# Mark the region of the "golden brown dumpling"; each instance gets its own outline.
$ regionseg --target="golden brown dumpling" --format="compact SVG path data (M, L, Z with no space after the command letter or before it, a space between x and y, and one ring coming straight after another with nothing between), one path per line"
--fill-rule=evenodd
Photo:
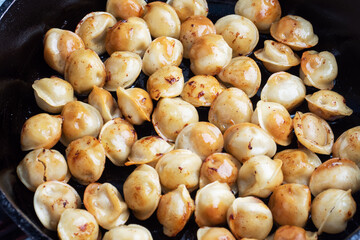
M152 122L155 129L159 136L168 141L173 142L184 127L192 123L195 123L199 121L199 116L197 111L195 107L189 103L185 101L180 98L161 98L157 105L152 116Z
M71 141L75 140L84 136L90 136L97 137L103 125L103 120L101 115L97 109L89 104L78 101L74 101L66 104L63 109L61 113L63 120L62 135L60 140L63 145L67 146Z
M345 190L351 189L351 193L355 193L360 190L360 169L352 160L334 158L326 161L319 166L315 170L312 174L310 180L309 186L312 194L316 196L320 193L328 189L340 189Z
M61 74L64 74L65 64L66 60L71 53L77 49L85 49L85 45L80 37L74 33L70 31L56 28L52 28L48 30L44 38L44 58L46 62L51 68L55 70Z
M213 124L219 128L223 132L233 125L240 123L246 122L250 122L253 111L253 107L252 103L246 93L240 89L236 88L228 88L221 93L213 102L210 108L208 118L209 122Z
M325 154L330 155L334 141L334 135L331 128L327 122L313 113L307 113L303 114L302 112L296 112L293 123L294 123L294 130L298 140L300 143L310 150L316 153Z
M125 200L128 206L132 211L135 217L140 220L145 220L149 218L155 211L158 206L160 200L161 194L161 188L160 183L159 176L156 170L152 167L146 164L144 164L139 166L129 175L124 183L123 187L124 195Z
M184 184L180 184L177 188L161 197L157 211L157 218L159 222L163 225L163 231L166 236L173 237L177 235L185 226L194 211L194 202L191 197L188 190Z
M83 185L87 185L98 180L101 176L104 170L106 157L104 148L100 142L96 138L89 136L85 136L76 140L72 141L66 149L66 156L69 169L72 175L79 183Z
M256 26L260 32L267 33L269 32L271 24L276 21L280 19L281 13L281 8L280 4L278 0L269 1L265 0L238 0L235 6L235 13L239 15L243 16L251 20Z
M315 46L318 42L318 35L314 34L312 25L310 22L299 16L291 15L283 16L279 21L275 22L271 25L270 32L272 37L278 41L288 45L294 50L297 51Z
M192 46L197 38L208 34L216 34L216 30L214 25L211 20L204 16L189 16L181 25L180 35L179 39L182 43L184 48L184 58L189 58L189 53ZM190 0L186 0L184 1L188 1ZM205 0L201 0L204 1L205 3Z
M207 75L198 75L189 79L186 83L181 94L182 99L190 103L196 107L204 106L209 107L215 99L225 88L224 86L220 84L218 80L215 77Z
M278 159L283 162L282 166L282 170L284 177L284 183L296 183L305 185L309 185L311 175L315 169L322 164L320 158L316 154L305 148L301 148L299 149L287 149L277 153L274 157L274 159Z
M326 120L331 121L348 116L350 116L354 111L348 107L345 102L345 98L339 94L333 91L327 90L321 90L310 95L308 95L304 98L308 101L308 107L311 112L317 115Z
M232 55L234 57L239 56L246 55L250 54L257 44L259 39L259 32L254 23L247 18L234 14L228 15L219 19L215 24L216 32L224 37L225 40L233 50Z
M338 68L336 60L333 54L327 51L319 52L313 51L308 51L304 52L301 59L300 78L304 81L305 85L314 87L320 89L328 89L328 90L332 89L334 85L334 81L337 76L338 72Z
M45 113L41 113L33 116L26 120L22 127L21 134L21 150L26 151L39 148L44 148L49 149L53 147L59 140L61 136L62 126L63 121L61 116L53 116Z
M261 155L266 155L271 158L276 152L277 147L275 141L262 129L258 126L254 124L250 123L239 123L227 129L224 135L224 146L225 150L236 158L243 163L249 159L254 156Z
M235 199L235 197L231 191L230 187L225 183L220 183L217 181L209 184L197 191L195 199L195 221L199 227L206 226L213 226L222 225L226 224L226 217L227 211L230 206Z
M291 225L301 227L305 227L308 219L311 205L311 193L309 187L301 184L286 184L276 187L272 195L271 196L268 204L273 216L275 222L281 225Z
M350 129L341 134L334 144L332 149L333 157L343 158L351 160L355 162L359 167L360 169L360 126L358 126Z
M249 98L253 97L257 92L260 86L261 82L261 73L259 68L256 62L252 59L248 57L244 56L239 56L241 57L236 57L232 59L228 65L222 69L222 70L218 75L221 81L234 87L238 88L242 90L247 94Z
M110 13L115 17L119 19L125 19L125 20L131 17L142 17L143 13L144 13L144 9L147 3L143 0L108 0L106 6L106 11Z
M293 124L292 119L289 113L286 108L282 105L278 103L272 102L265 102L261 100L257 102L257 106L251 118L251 122L258 125L268 133L274 140L278 145L286 146L290 145L292 138Z
M168 0L167 3L171 5L175 10L181 21L182 22L193 16L207 16L208 12L208 5L206 0Z

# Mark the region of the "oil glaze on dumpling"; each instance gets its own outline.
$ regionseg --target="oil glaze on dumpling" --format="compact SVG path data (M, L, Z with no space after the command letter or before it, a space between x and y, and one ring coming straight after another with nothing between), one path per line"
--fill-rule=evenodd
M267 81L261 92L261 100L266 101L279 103L283 105L289 112L296 108L296 107L300 105L305 98L306 90L305 86L302 80L298 77L294 75L290 74L286 72L278 72L271 75Z
M292 137L293 123L291 117L289 113L284 106L278 103L270 102L266 102L259 100L257 106L252 116L251 122L258 125L273 137L274 141L278 144L284 146L288 146L291 142Z
M216 32L224 37L225 40L233 50L232 55L234 57L238 56L247 55L252 52L252 51L256 46L258 42L259 38L259 32L254 23L245 17L240 16L235 14L231 15L228 15L219 19L215 24Z
M325 120L312 113L308 113L296 112L294 119L294 130L297 137L298 141L308 149L316 153L325 154L329 155L331 153L334 142L334 135L330 126Z
M207 16L209 9L208 10L208 5L206 0L168 0L167 3L171 5L175 10L181 21L182 22L193 16Z
M294 66L300 64L300 60L299 56L294 53L290 47L284 44L280 43L270 40L264 40L264 48L256 51L254 53L256 57L263 62L263 64L268 71L273 72L285 71Z
M276 21L280 19L281 13L281 9L280 4L278 0L266 1L268 0L238 0L235 6L235 13L239 15L243 16L251 20L256 26L260 32L267 33L269 32L271 24Z
M64 74L65 64L67 57L74 51L81 48L84 49L85 47L84 43L80 37L74 33L70 31L56 28L52 28L48 30L44 38L44 58L46 62L51 68L55 70L61 74Z
M303 53L301 60L300 74L300 78L304 81L305 85L314 87L320 89L328 89L328 90L332 89L334 85L334 81L337 76L338 72L338 68L336 60L334 55L328 51L324 51L319 53L313 50L311 51L307 51Z
M312 25L310 22L299 16L291 15L283 16L279 21L275 22L271 25L270 32L272 37L278 41L288 45L294 50L297 51L315 46L318 42L318 36L314 33Z
M259 155L267 155L269 158L275 155L277 147L275 141L271 137L271 136L258 126L254 124L250 123L239 123L227 129L224 135L224 147L226 151L235 157L241 162L243 163L254 156Z
M177 235L185 226L194 211L194 202L189 193L189 192L184 184L180 184L177 188L172 191L167 193L161 197L157 211L157 218L159 222L163 225L163 232L166 236L173 237Z
M208 118L209 122L213 124L219 128L223 132L233 125L240 123L246 122L250 122L253 111L253 107L252 103L246 93L240 89L236 88L228 88L221 93L212 103L209 111Z
M334 144L332 149L333 157L343 158L351 160L355 162L359 167L360 169L360 126L356 126L348 130L341 134Z
M143 13L144 13L144 9L147 3L143 0L108 0L106 4L106 12L108 12L118 19L123 19L125 20L131 17L142 17Z
M350 116L354 111L348 107L345 102L345 98L339 94L333 91L327 90L321 90L310 95L308 95L304 98L308 101L308 107L311 112L317 115L326 120L331 121L336 120L342 118L346 116Z
M230 63L225 67L222 70L218 75L221 81L234 87L238 88L242 90L247 94L249 98L253 97L257 92L260 86L261 82L261 73L259 68L257 64L254 60L249 57L243 56L239 56L241 57L236 57L232 59Z

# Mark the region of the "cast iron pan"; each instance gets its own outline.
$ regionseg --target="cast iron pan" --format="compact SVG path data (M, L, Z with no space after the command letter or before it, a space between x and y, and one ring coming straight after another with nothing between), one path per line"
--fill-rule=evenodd
M0 9L0 123L1 130L0 141L0 205L21 229L35 239L57 239L56 232L52 232L45 229L38 220L33 208L33 193L26 189L14 173L14 169L26 153L20 150L20 134L21 128L26 119L41 112L35 102L31 85L34 80L58 74L44 63L42 41L44 35L48 29L55 27L73 30L82 17L93 11L105 10L106 0L65 0L61 1L53 0L15 0L5 2ZM281 1L283 15L292 14L302 16L313 24L315 33L319 35L319 44L313 48L318 51L329 50L335 55L339 66L339 72L334 90L346 97L348 106L354 110L353 116L330 123L336 138L347 129L360 125L360 84L358 79L360 48L360 23L358 11L360 7L358 1L347 0L340 2L336 0L299 0ZM112 182L122 193L122 185L126 178L134 168L130 167L117 167L107 161L104 173L99 182ZM221 16L234 13L235 0L208 0L210 13L208 17L215 22ZM349 223L347 229L343 233L335 235L322 234L318 239L349 239L354 240L360 238L360 210ZM162 234L162 226L158 223L155 214L149 219L143 222L131 217L127 223L135 223L143 225L151 231L154 239L170 239ZM196 238L197 227L192 217L185 228L175 239L191 240ZM139 137L155 134L151 124L147 124L136 128ZM188 80L193 74L188 70L189 61L184 61L181 66L184 70L185 79ZM263 67L261 63L257 61L262 71L262 87L270 75ZM134 85L138 87L144 87L146 82L146 76L142 74ZM199 107L200 120L207 121L207 109ZM85 187L70 181L82 197ZM263 41L272 37L262 34L257 48L262 47ZM354 197L360 209L360 193L356 193ZM316 231L310 220L305 229ZM298 75L298 66L289 70L293 74ZM303 104L299 109L304 112L308 112L307 105ZM252 98L254 104L259 98L259 93ZM64 151L64 147L59 144L54 148ZM317 89L307 88L307 93L312 93ZM322 160L327 160L329 156L320 156ZM288 148L296 148L295 142ZM107 54L101 59L107 59Z

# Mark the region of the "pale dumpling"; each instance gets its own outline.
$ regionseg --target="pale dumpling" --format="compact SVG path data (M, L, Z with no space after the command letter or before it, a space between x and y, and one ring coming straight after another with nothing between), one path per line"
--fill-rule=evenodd
M227 221L231 231L237 239L247 238L260 239L264 239L270 232L272 228L273 224L273 219L272 214L269 208L265 205L263 201L255 197L249 196L251 197L240 197L235 199L232 204L229 208L227 214ZM261 229L261 231L258 230Z
M224 135L224 146L225 150L236 158L243 163L254 156L259 155L265 155L271 157L275 155L277 147L275 142L270 135L266 133L263 129L256 125L251 123L239 123L227 129Z
M84 17L78 24L74 32L81 37L85 45L85 47L93 50L99 55L100 55L106 52L105 44L105 40L108 28L112 27L117 22L114 16L107 12L91 12Z
M33 202L34 206L35 212L40 221L44 227L50 230L55 231L57 228L58 223L63 212L67 209L76 209L81 207L81 200L79 195L73 187L63 182L55 181L48 181L43 183L36 189Z
M114 228L104 234L103 240L153 240L152 236L149 230L142 226L137 224L128 224L130 225L125 225Z
M137 139L137 134L133 126L127 121L120 118L116 118L109 121L105 124L101 130L99 137L100 141L104 147L106 155L113 164L117 166L123 166L127 159L130 153L132 145L134 144Z
M235 239L231 232L227 229L223 227L201 227L203 228L199 228L197 232L197 239L200 240L219 240L224 238L228 240L235 240Z
M209 111L208 118L209 122L213 124L219 128L223 132L233 125L240 123L246 122L250 122L253 111L253 107L252 103L246 93L240 89L236 88L228 88L221 93L212 103Z
M216 32L224 37L225 40L229 45L232 49L232 55L233 57L246 55L250 54L257 44L259 39L259 32L254 23L247 18L234 14L232 15L228 15L219 19L215 24Z
M94 86L92 91L91 92L88 97L88 100L89 104L96 108L100 113L105 123L115 118L120 117L122 116L119 108L118 107L116 100L112 97L111 93L104 89L96 86Z
M277 144L284 146L288 146L291 142L292 138L293 124L292 119L289 113L286 108L282 105L278 103L272 102L265 102L261 100L257 102L257 106L252 116L251 122L258 125L268 133L269 133Z
M84 204L86 209L93 215L100 226L104 228L109 230L120 225L125 224L129 217L130 213L126 204L116 187L109 183L99 184L101 183L92 183L87 186L84 193Z
M147 23L151 34L153 38L156 38L164 36L178 39L180 34L180 26L181 22L174 8L168 4L160 1L154 1L146 5L144 14L143 18Z
M337 76L338 72L338 68L336 60L334 55L328 51L324 51L319 53L313 50L311 51L307 51L303 53L301 60L300 74L300 78L304 81L305 85L314 87L320 89L325 89L329 90L333 88L334 84L334 81Z
M283 16L279 21L275 22L271 25L270 32L272 37L278 41L288 45L294 50L297 51L315 46L318 42L319 38L316 34L314 34L313 28L311 23L305 19L299 16L291 15Z
M67 163L63 155L58 151L54 149L48 149L40 148L32 151L28 153L18 165L16 171L19 178L24 185L31 191L35 191L38 186L46 181L55 180L67 183L71 177L70 173L68 169Z
M218 76L222 82L231 86L238 88L242 90L247 94L249 98L253 97L257 92L260 86L261 82L261 73L259 68L257 64L254 60L249 57L243 56L239 56L241 57L236 57L232 59L228 65L222 69Z
M64 105L69 102L76 100L74 96L74 90L70 83L60 78L56 77L52 77L50 78L43 78L39 80L35 80L32 86L34 90L35 99L38 106L43 110L50 113L60 113Z
M66 209L61 216L57 229L58 235L61 240L66 240L70 239L75 240L80 240L84 239L91 240L98 240L100 232L99 226L94 216L87 211L82 209Z
M273 160L267 156L263 155L259 155L251 158L244 163L240 168L237 181L238 185L239 192L239 196L243 197L246 196L255 196L259 197L264 198L268 197L274 190L278 186L282 184L283 180L283 174L281 169L282 161L277 159Z
M302 80L298 77L294 75L290 74L286 72L279 72L271 75L267 81L261 92L261 100L266 101L279 103L283 105L289 112L291 111L301 104L305 98L306 90L305 86Z

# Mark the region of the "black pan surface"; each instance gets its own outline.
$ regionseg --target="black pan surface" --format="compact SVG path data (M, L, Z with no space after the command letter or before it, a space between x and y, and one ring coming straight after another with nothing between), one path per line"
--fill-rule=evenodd
M26 189L17 178L14 170L26 153L20 150L20 131L25 120L41 111L36 105L31 86L34 80L58 74L44 63L42 40L47 30L53 27L63 28L74 31L76 25L88 12L105 10L106 0L65 0L61 1L49 0L16 0L10 1L6 0L0 9L0 124L1 131L0 142L0 205L19 227L34 239L57 239L56 233L46 230L37 218L32 205L33 193ZM330 123L336 138L347 129L360 125L360 83L359 79L360 33L360 21L359 16L360 2L349 0L340 1L334 0L280 0L283 16L289 14L299 15L310 21L313 25L315 33L319 35L319 44L312 49L319 51L328 50L336 56L339 68L339 73L333 90L345 96L348 106L355 111L352 116ZM122 193L122 185L126 178L134 168L130 167L116 167L108 161L103 175L99 182L112 182ZM214 21L223 16L234 13L235 0L208 0L209 6L209 18ZM360 239L360 210L349 223L345 232L335 235L322 234L318 239ZM170 239L162 234L162 228L154 215L149 219L143 222L131 217L127 223L136 223L146 226L152 233L154 239ZM192 218L185 228L175 239L189 240L196 239L197 226ZM151 124L147 124L136 128L139 137L155 134ZM181 66L184 70L185 79L187 80L193 75L189 70L189 61L184 61ZM270 75L264 68L261 63L257 60L262 72L262 87ZM142 74L134 85L138 87L144 87L146 82L146 76ZM199 107L200 120L207 121L207 109ZM70 181L82 197L85 187ZM261 48L264 40L272 38L268 35L262 35L256 49ZM316 231L310 220L305 229ZM289 70L293 74L298 75L298 66ZM354 196L359 208L360 196L358 192ZM259 99L260 90L257 95L252 98L253 104ZM309 111L304 103L300 108L303 112ZM64 147L59 144L54 147L64 152ZM307 93L312 93L317 89L307 88ZM322 160L327 160L329 156L320 156ZM295 142L289 147L297 147ZM101 59L107 59L106 55Z

